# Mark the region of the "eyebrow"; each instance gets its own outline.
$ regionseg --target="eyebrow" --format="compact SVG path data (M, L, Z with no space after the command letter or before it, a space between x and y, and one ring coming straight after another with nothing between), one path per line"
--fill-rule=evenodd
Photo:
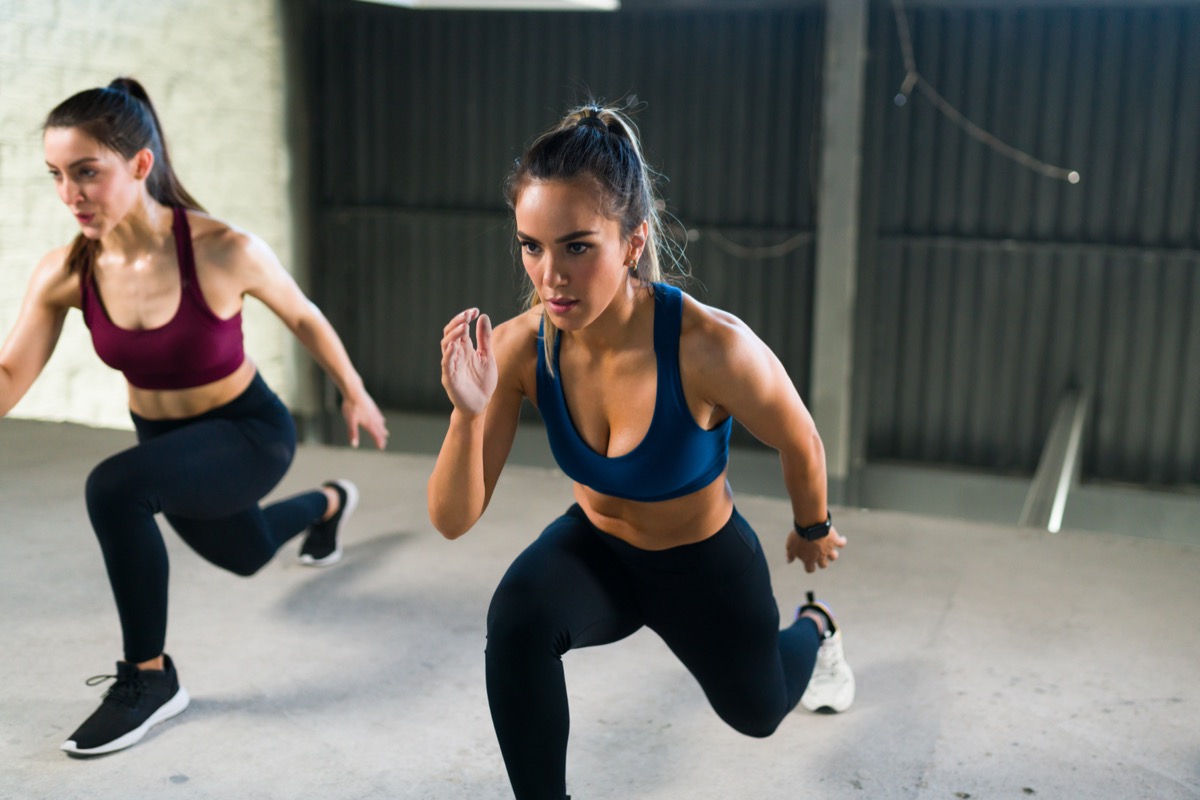
M83 157L69 164L67 168L73 168L85 163L94 162L99 162L100 159L96 157ZM57 168L56 165L46 162L47 166L53 168Z
M578 230L554 239L555 243L562 243L588 236L595 235L599 232L592 230ZM517 235L520 239L537 242L535 238L527 235L518 230Z

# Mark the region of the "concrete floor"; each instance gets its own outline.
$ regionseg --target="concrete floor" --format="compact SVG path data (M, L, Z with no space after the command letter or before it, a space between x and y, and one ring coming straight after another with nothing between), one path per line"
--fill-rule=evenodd
M0 509L3 513L0 614L9 633L0 658L0 798L509 798L488 714L483 679L484 616L491 591L512 558L569 500L569 483L554 470L511 465L484 520L463 540L447 543L432 530L423 507L430 456L304 446L279 493L302 490L332 475L350 477L364 490L342 563L325 571L300 567L292 544L258 575L247 581L202 563L166 529L173 569L168 647L194 700L189 710L128 751L93 760L71 760L56 747L97 704L101 689L83 685L90 675L111 672L120 647L115 611L82 502L82 484L92 464L133 441L130 433L4 419L0 424ZM613 646L570 653L565 659L573 714L568 786L575 800L610 798L857 798L1200 798L1200 545L1080 531L1051 534L900 513L835 509L839 527L851 542L835 569L814 577L784 563L781 539L790 514L782 499L740 493L739 506L767 543L777 597L787 614L812 587L837 609L860 688L855 706L842 716L795 714L767 741L741 737L718 721L691 678L652 634L642 632Z

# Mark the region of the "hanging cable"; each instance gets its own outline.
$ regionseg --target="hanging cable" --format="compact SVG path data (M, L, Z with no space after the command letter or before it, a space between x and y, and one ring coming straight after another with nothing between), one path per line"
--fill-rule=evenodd
M761 246L745 246L730 239L715 228L708 228L701 230L693 229L688 232L688 238L693 241L707 239L717 248L734 257L751 260L778 258L796 251L812 241L813 234L809 232L800 232L777 244Z
M903 0L892 0L892 7L894 12L906 74L899 93L895 96L895 104L903 106L914 88L920 90L942 114L972 137L1004 156L1034 171L1049 177L1066 181L1072 184L1080 183L1080 172L1047 163L997 138L968 119L956 108L937 92L917 71L912 42Z

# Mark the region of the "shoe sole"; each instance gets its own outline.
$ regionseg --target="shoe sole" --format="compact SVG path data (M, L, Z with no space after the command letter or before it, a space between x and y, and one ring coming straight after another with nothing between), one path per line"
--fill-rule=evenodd
M186 690L181 686L175 695L166 703L161 706L139 727L111 741L93 748L79 748L72 739L61 745L60 749L72 755L83 756L102 755L130 747L140 741L153 726L180 714L189 706L190 698Z
M316 567L332 566L340 561L343 555L342 543L342 532L347 522L357 507L359 497L359 493L355 484L349 481L335 481L346 493L346 498L340 519L335 532L336 549L327 556L319 559L307 554L301 554L298 559L302 565Z
M840 713L845 711L853 705L853 699L852 701L835 704L824 704L814 707L801 703L804 708L812 713L831 714Z

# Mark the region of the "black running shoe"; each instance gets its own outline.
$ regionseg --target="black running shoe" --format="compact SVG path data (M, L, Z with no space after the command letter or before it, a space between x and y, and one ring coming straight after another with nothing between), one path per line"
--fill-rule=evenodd
M164 670L140 670L133 664L117 662L117 675L96 676L88 680L88 685L94 685L105 680L115 678L115 682L104 695L102 704L75 732L60 748L76 756L89 756L105 754L129 747L141 740L151 727L182 712L189 704L188 692L180 686L174 664L169 656L164 655Z
M323 485L333 488L340 496L339 510L329 519L312 524L301 548L299 559L302 564L313 566L328 566L336 563L342 558L341 534L345 524L357 506L359 493L355 484L347 480L329 481Z

